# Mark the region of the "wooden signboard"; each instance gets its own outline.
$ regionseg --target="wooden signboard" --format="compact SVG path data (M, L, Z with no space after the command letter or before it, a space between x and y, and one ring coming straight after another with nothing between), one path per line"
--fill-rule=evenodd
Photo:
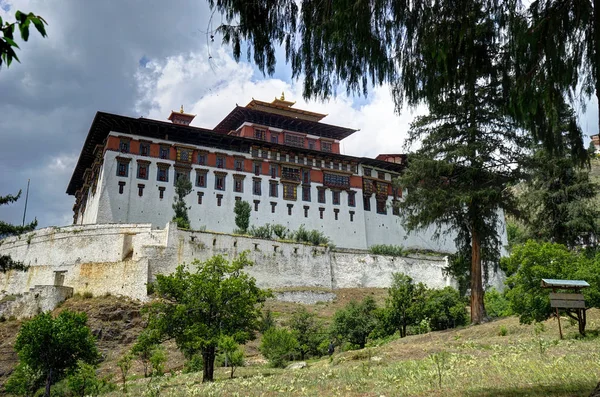
M550 302L552 308L577 309L585 309L585 303L583 294L575 293L550 293Z
M581 289L586 288L590 286L585 280L570 280L548 279L542 279L541 284L541 288L549 288L553 291L549 295L551 307L555 309L558 322L560 338L563 338L560 320L559 309L565 309L567 315L572 318L578 321L579 325L579 331L581 335L585 335L586 315L586 308L583 294L580 293ZM555 292L558 290L570 290L574 293L563 293Z

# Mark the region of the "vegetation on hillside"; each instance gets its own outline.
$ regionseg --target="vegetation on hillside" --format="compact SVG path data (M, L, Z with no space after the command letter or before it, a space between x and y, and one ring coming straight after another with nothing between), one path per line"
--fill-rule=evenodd
M26 225L21 226L13 225L0 220L0 238L16 235L32 231L37 225L37 218L34 221ZM19 270L24 271L28 268L21 262L15 261L8 255L0 255L0 273L5 273L10 270ZM21 197L21 190L15 196L11 195L4 196L0 196L0 205L4 205L16 202ZM0 18L0 26L2 24Z

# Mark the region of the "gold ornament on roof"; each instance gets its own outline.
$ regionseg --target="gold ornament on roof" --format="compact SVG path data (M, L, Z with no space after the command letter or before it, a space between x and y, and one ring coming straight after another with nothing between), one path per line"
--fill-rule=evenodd
M280 98L281 101L285 101L285 98L283 90Z
M183 114L184 113L184 109L183 105L181 105L180 112L181 113Z

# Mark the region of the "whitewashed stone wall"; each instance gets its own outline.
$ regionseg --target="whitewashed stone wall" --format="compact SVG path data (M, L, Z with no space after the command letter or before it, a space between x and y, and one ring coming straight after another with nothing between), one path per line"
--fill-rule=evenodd
M0 275L0 292L7 294L20 294L37 285L55 285L56 272L62 272L65 286L73 288L75 293L91 292L94 296L108 293L146 300L146 284L160 274L172 273L180 263L190 263L195 259L204 261L219 253L232 259L245 250L256 265L246 270L256 278L259 286L264 288L311 287L331 289L355 287L388 287L394 272L405 272L416 281L437 288L455 284L453 280L444 274L445 258L430 256L392 257L372 255L364 251L331 251L327 248L294 243L289 243L216 233L181 231L172 222L163 229L152 229L151 224L115 224L72 226L61 228L47 228L17 237L0 240L0 254L8 254L32 267L26 272L12 271ZM492 280L495 286L502 288L502 275L497 275Z
M18 319L31 317L46 311L52 310L58 305L73 295L73 289L69 287L59 286L51 286L36 286L21 294L17 295L5 295L0 294L0 316L7 318L14 317Z

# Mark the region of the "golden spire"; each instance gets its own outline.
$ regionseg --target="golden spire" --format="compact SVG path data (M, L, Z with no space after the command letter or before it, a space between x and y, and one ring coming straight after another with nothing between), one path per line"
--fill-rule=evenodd
M183 114L184 113L184 109L183 105L181 105L180 112L181 113Z
M285 101L285 98L283 90L280 98L281 101Z

